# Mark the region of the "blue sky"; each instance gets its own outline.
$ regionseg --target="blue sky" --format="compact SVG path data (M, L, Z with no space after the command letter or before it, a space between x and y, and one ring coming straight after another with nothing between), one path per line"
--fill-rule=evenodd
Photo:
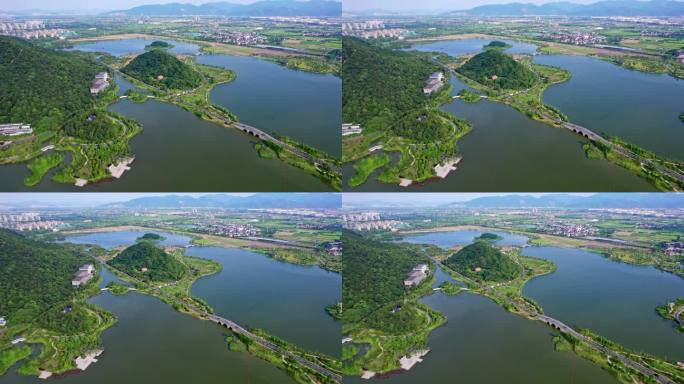
M344 12L372 9L397 10L458 10L469 9L480 5L489 4L497 4L517 2L539 4L553 2L548 0L419 0L343 0L343 8ZM579 3L591 3L599 0L570 0L570 2Z

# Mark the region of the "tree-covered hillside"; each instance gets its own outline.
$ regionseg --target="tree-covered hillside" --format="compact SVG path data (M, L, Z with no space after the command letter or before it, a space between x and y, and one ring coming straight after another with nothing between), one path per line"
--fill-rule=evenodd
M349 231L343 231L342 236L344 255L342 259L343 277L343 288L342 293L344 310L343 315L343 321L355 322L368 316L376 310L402 298L406 292L403 282L407 275L415 265L430 262L426 256L406 245L382 242L367 239Z
M160 49L154 49L138 56L125 66L121 71L127 74L150 85L159 86L163 88L180 89L189 89L194 88L200 85L202 80L201 75L190 66L184 63L172 55Z
M504 254L487 240L478 240L473 243L463 248L444 261L445 265L466 276L479 281L507 281L516 278L520 273L520 267L508 256Z
M343 63L342 68L343 90L343 121L348 122L362 123L365 127L373 129L382 129L394 126L404 115L410 112L424 109L428 101L422 91L430 74L440 70L439 65L413 52L405 52L379 48L357 38L345 37L343 41Z
M513 59L512 57L496 49L489 49L476 55L469 60L457 70L461 74L484 85L497 89L503 89L520 90L530 88L536 81L536 76L529 68Z
M46 49L35 45L27 41L12 37L0 36L0 123L30 123L38 130L49 129L56 130L68 122L73 132L78 133L86 121L86 115L93 110L95 99L90 93L90 85L96 73L107 70L104 66L88 59L79 53Z
M78 268L92 259L87 255L79 251L74 247L67 245L35 241L8 230L0 229L0 316L7 316L11 322L18 323L28 322L54 305L71 299L75 295L75 291L70 282Z
M173 281L181 279L185 274L187 269L178 259L159 248L149 241L142 241L127 248L113 259L107 262L112 266L131 276L147 281Z

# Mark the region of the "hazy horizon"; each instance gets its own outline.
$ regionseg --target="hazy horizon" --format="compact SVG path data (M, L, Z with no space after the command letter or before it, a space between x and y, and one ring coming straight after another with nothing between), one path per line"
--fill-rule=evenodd
M225 1L223 0L99 0L96 2L85 2L81 0L61 0L57 2L50 0L24 0L20 1L14 0L9 0L0 5L0 12L7 11L42 10L48 11L99 10L106 11L127 9L143 5L178 3L188 3L198 5L213 2ZM224 0L227 2L238 4L250 4L261 0Z
M354 12L377 9L391 11L408 11L412 10L431 11L442 11L467 10L481 5L502 4L518 3L535 4L539 5L548 3L561 2L568 2L580 4L591 4L601 0L516 0L434 0L425 0L418 2L414 0L343 0L343 12Z
M113 203L124 202L143 197L166 196L172 195L197 197L207 195L224 194L238 196L249 196L255 193L218 193L214 192L208 193L187 193L183 192L177 193L170 192L166 193L143 193L93 192L65 193L52 193L36 192L24 193L18 192L16 193L0 193L0 207L5 206L11 206L31 204L39 204L60 205L66 208L83 207L92 207L105 204Z

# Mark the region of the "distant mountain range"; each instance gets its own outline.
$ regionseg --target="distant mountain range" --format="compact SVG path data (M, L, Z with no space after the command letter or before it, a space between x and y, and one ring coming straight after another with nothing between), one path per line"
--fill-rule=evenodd
M228 2L214 2L197 5L186 3L176 3L145 5L125 10L109 12L112 14L118 14L148 16L187 15L226 16L318 16L339 17L342 13L342 5L341 1L321 0L300 1L296 0L266 0L248 4L236 4Z
M633 208L684 208L684 194L678 193L601 193L589 196L583 196L563 194L553 194L536 197L528 195L491 196L478 198L465 202L449 204L449 206L463 206L471 208L530 208L534 207L541 208L622 208L626 209Z
M627 0L609 0L588 4L579 4L568 2L555 2L539 5L527 3L512 3L480 6L467 10L449 12L449 14L463 14L473 16L522 16L529 15L552 16L556 15L561 16L684 16L684 2L671 0L655 0L649 1Z
M283 209L306 208L332 209L341 207L341 195L336 193L259 193L249 196L241 196L222 194L205 195L197 197L181 195L154 196L138 198L126 202L107 204L108 207L143 208L244 208L279 208Z

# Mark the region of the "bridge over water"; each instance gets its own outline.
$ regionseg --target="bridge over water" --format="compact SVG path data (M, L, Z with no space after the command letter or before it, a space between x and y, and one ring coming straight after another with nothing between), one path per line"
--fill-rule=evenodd
M243 335L249 338L263 347L290 358L296 361L300 364L322 375L329 377L339 383L342 381L342 376L300 356L289 351L280 346L265 339L255 334L236 323L232 321L216 315L211 314L206 317L211 321L228 329L235 333Z
M592 339L581 334L562 322L546 315L538 314L535 318L546 324L563 333L568 334L584 342L594 349L608 356L609 358L618 360L625 365L639 372L644 375L655 379L658 383L665 384L676 384L676 382L669 378L660 374L646 366L616 352L595 341Z

